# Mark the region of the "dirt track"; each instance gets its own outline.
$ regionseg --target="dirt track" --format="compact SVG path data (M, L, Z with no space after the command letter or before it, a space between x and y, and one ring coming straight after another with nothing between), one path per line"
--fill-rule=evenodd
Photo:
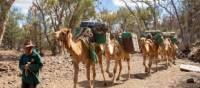
M159 71L154 73L150 76L145 75L143 71L144 69L142 65L142 60L141 55L133 55L131 62L131 78L130 80L126 80L127 74L127 66L125 62L123 62L123 69L120 81L118 81L114 84L111 83L111 77L110 79L106 73L106 76L108 84L107 88L200 88L200 73L190 72L183 72L179 70L179 65L182 64L191 64L195 65L200 66L200 64L198 63L194 63L187 60L177 60L177 65L173 65L173 66L167 69L164 67L166 66L161 63L159 65ZM42 83L37 87L40 88L73 88L73 69L72 64L69 57L67 59L63 59L63 57L55 56L57 57L47 56L43 58L45 62L44 66L41 73ZM0 51L0 88L20 88L21 80L19 76L18 75L19 71L18 66L18 60L17 56L18 54L17 52L9 51ZM79 75L78 88L83 88L87 87L87 84L85 70L83 65L82 64L80 68ZM103 85L103 80L102 75L101 75L99 66L96 66L97 70L96 82L95 83L95 88L105 88ZM186 83L187 78L194 78L195 82L196 83ZM113 62L111 66L112 67L113 67ZM155 65L152 66L155 67Z

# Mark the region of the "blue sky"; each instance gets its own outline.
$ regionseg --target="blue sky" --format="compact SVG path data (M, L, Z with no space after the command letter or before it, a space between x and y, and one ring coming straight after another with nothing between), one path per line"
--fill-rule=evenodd
M97 8L98 7L102 10L103 8L108 10L111 11L116 11L119 7L119 5L115 4L117 3L115 2L119 0L102 0L100 1L103 3L99 4L98 4ZM98 10L99 9L97 9L97 10Z
M122 0L98 0L101 1L101 2L102 3L97 5L98 9L96 7L97 12L99 12L99 7L101 11L102 10L104 9L102 8L106 9L111 12L117 11L119 7L125 7L125 5ZM27 14L28 13L28 9L32 6L32 1L34 0L16 0L13 5L12 8L18 8L23 14ZM125 0L128 4L128 5L132 7L133 10L135 6L135 4L133 3L128 3L132 1L128 0ZM142 5L145 6L144 4L138 3L141 7ZM167 14L165 11L164 13L160 14L162 15ZM154 0L150 0L148 1L152 1Z
M27 14L28 13L28 9L32 6L32 0L15 0L14 4L13 4L12 8L18 8L23 14Z
M110 11L115 11L120 7L125 7L125 4L121 1L123 0L98 0L102 2L99 6L99 3L98 6L102 11L102 8L104 8ZM14 7L20 9L22 13L27 14L28 13L28 9L32 6L32 1L34 0L17 0L13 3L15 4L11 7ZM128 3L131 1L129 0L125 0L128 4L128 5L133 7L136 5L132 3ZM143 5L141 4L139 3L139 5ZM98 12L98 9L97 10Z
M101 0L102 4L100 5L98 5L101 9L104 8L110 11L116 11L117 10L120 5L121 7L120 2L122 1L118 0ZM31 7L32 3L33 0L16 0L13 5L12 8L16 8L20 9L21 12L25 14L26 14L28 13L28 9Z

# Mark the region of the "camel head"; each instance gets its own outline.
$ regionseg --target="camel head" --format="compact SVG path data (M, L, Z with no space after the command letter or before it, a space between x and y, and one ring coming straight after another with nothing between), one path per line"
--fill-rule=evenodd
M171 43L169 38L165 38L163 44L164 42L164 49L167 50L171 47Z
M139 44L141 48L144 44L146 39L147 38L142 37L139 39Z
M68 40L69 38L70 29L66 28L62 28L64 29L61 29L58 31L52 33L53 37L58 41L63 42L67 42L67 38Z

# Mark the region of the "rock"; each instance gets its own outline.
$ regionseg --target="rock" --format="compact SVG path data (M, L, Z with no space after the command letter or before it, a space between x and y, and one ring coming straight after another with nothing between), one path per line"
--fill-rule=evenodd
M9 82L7 83L9 84L13 84L13 82L11 81Z
M200 72L200 67L192 65L188 65L182 64L180 66L180 70L182 71L195 72Z
M188 83L195 83L194 79L192 78L190 78L185 81Z

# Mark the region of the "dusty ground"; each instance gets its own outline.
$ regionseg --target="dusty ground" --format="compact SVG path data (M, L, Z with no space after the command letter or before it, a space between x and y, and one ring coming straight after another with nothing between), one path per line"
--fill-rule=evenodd
M127 74L127 66L125 62L123 64L123 69L120 81L118 81L114 84L111 83L111 77L110 79L106 73L107 82L109 83L108 88L200 88L200 73L190 72L183 72L179 70L179 65L182 64L191 64L195 65L200 66L200 64L198 63L194 63L187 60L180 60L182 59L177 60L177 65L173 65L173 66L167 69L165 67L161 62L159 65L159 71L154 73L150 76L145 75L143 72L144 69L142 65L142 60L141 55L133 55L131 62L131 78L130 80L126 80ZM71 61L71 58L62 59L64 58L60 56L53 57L51 56L47 56L43 58L45 62L44 66L42 70L41 75L42 82L39 86L38 88L72 88L73 86L73 69ZM9 51L0 51L0 88L20 88L21 80L19 76L18 61L19 52ZM87 84L85 70L83 65L81 65L81 68L79 72L79 77L78 86L79 88L83 88L87 87ZM96 66L97 70L96 82L95 83L95 88L105 88L103 85L103 81L102 76L100 72L99 66ZM187 78L193 78L195 81L195 83L186 83ZM111 66L113 67L113 63ZM155 65L152 66L155 67Z

